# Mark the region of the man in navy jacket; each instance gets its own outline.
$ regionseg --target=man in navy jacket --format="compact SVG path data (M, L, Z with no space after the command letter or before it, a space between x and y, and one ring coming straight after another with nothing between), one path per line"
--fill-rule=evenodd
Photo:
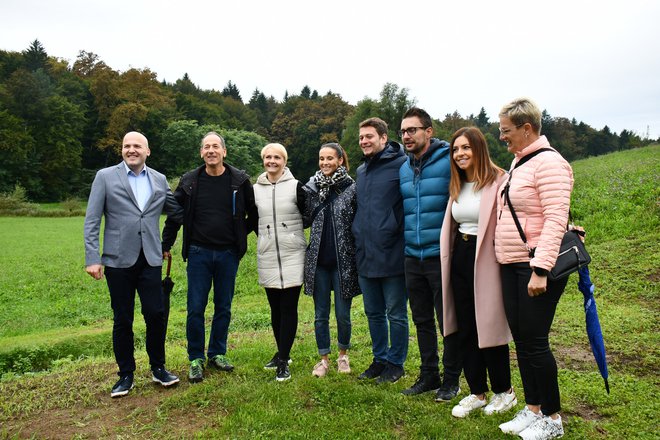
M457 332L444 339L443 361L444 381L440 381L437 331L435 326L436 318L442 331L442 300L439 237L449 197L450 165L449 143L431 137L433 133L432 120L426 111L413 107L404 114L399 133L409 156L400 169L400 183L405 219L405 275L413 321L416 327L421 361L419 379L410 387L402 392L406 395L414 395L437 389L436 401L450 401L460 392L458 386L461 369Z
M370 118L360 124L359 142L366 161L357 169L357 208L352 230L356 243L356 254L359 282L372 340L373 362L358 378L365 379L377 378L377 383L396 382L404 373L403 365L407 357L408 341L407 295L405 288L403 253L404 248L402 199L399 189L399 169L406 158L402 146L395 142L388 142L387 124L379 118Z

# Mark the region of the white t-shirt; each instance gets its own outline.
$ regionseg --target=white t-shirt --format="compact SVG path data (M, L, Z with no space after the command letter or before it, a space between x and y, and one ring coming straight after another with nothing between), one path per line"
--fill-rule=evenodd
M475 182L463 182L460 193L452 206L452 215L454 219L459 225L458 231L461 233L472 235L477 235L478 229L478 223L481 194L481 190L474 192Z

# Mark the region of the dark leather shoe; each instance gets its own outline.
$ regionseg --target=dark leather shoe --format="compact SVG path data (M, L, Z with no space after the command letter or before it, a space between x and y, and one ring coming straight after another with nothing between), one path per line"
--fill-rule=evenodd
M388 363L387 366L380 376L376 378L376 383L380 384L385 383L393 383L397 382L400 378L404 376L405 372L403 368L394 364Z
M370 366L362 373L358 377L358 379L373 379L379 377L385 370L388 364L378 362L374 360Z
M163 367L155 369L152 370L152 381L159 383L164 387L171 386L179 382L179 378L175 375L174 375L169 372Z
M441 386L441 382L439 374L424 374L420 375L416 382L409 388L402 391L402 395L416 395L424 393L429 391L433 391L438 390Z
M111 398L121 397L127 395L134 385L133 382L133 374L123 376L116 382L111 391Z

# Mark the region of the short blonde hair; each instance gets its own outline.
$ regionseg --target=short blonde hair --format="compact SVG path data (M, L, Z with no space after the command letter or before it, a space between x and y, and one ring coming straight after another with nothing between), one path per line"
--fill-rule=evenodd
M540 134L542 125L542 113L541 111L535 102L528 98L518 98L507 104L500 111L499 116L508 118L516 126L520 126L526 123L529 123L537 134Z
M273 149L283 157L286 164L288 161L288 156L287 152L285 148L282 144L276 143L270 143L268 144L262 148L261 153L261 157L263 160L268 149Z

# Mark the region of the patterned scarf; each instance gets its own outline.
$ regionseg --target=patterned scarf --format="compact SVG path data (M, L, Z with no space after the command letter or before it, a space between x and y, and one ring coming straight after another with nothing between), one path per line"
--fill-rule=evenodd
M343 166L338 167L332 175L328 176L324 175L320 170L315 173L314 178L315 183L319 189L319 196L321 203L325 200L329 193L331 187L342 181L348 177L346 168L342 165Z

